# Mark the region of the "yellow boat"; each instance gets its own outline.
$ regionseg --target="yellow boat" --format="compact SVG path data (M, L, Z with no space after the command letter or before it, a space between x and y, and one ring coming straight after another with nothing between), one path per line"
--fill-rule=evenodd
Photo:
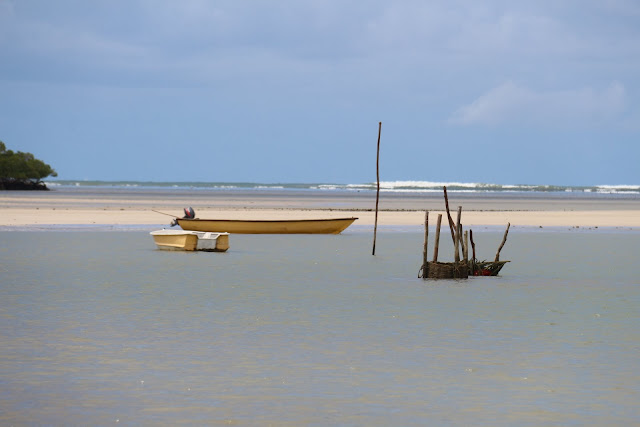
M150 232L158 249L167 250L203 251L216 252L224 252L228 250L229 246L229 233L217 233L179 230L171 230L164 229Z
M349 218L314 219L292 220L220 220L189 218L176 218L176 222L184 230L215 232L226 232L234 234L339 234L354 222L358 218L353 217Z

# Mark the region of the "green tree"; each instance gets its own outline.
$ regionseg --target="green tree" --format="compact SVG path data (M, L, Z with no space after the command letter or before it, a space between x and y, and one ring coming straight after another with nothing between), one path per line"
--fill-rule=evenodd
M4 143L0 140L0 189L47 189L41 179L51 176L56 177L57 173L47 164L40 160L35 158L33 154L17 151L7 150Z

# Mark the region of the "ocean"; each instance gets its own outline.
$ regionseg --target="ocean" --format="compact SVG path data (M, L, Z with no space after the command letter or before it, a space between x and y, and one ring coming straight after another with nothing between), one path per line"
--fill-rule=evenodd
M102 188L121 189L133 189L137 188L146 190L161 189L186 190L241 190L319 191L337 192L344 191L353 192L377 190L377 182L348 184L328 183L263 183L241 182L159 182L123 181L67 180L46 181L47 186L52 189L63 187L78 187L96 189ZM441 193L444 185L450 192L481 193L542 193L546 194L557 193L615 194L623 194L640 195L640 184L575 186L565 185L515 184L501 184L454 182L410 181L381 181L380 190L386 193Z
M309 426L468 425L507 426L580 425L640 425L640 281L636 264L640 246L639 230L591 229L516 229L510 233L500 259L510 260L498 277L480 277L463 280L424 280L417 277L422 257L423 231L417 228L380 227L377 234L376 255L372 256L372 229L354 225L340 235L232 235L228 253L159 252L145 228L136 227L119 231L92 231L60 228L46 231L0 231L0 425L248 425ZM503 230L473 230L480 259L493 259ZM445 261L451 251L448 239L441 239L440 259Z

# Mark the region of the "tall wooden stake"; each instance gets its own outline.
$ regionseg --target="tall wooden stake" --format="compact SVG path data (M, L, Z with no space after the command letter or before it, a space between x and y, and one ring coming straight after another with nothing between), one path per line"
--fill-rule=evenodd
M468 238L468 232L466 229L464 232L464 238L463 253L463 257L465 262L468 262L468 257L469 253L468 252L469 243Z
M475 243L474 243L472 230L469 230L470 235L470 239L472 248L472 256L474 262L476 259L476 252Z
M448 217L448 221L451 233L452 241L455 245L455 235L454 228L455 226L452 218L450 213L449 206L448 197L446 187L445 185L443 188L444 189L444 193L446 212Z
M470 270L469 270L471 275L475 275L477 270L476 257L476 252L475 243L473 239L473 233L471 229L469 230L469 234L472 250L472 257L470 266Z
M379 166L380 140L381 132L381 122L379 122L379 130L377 146L377 161L376 165L377 185L376 203L375 210L374 233L373 246L372 255L375 255L376 240L377 230L378 212L379 198L380 187Z
M435 242L433 261L434 263L437 262L438 257L439 245L440 231L442 219L442 214L439 214L438 217L436 229Z
M455 233L454 244L454 259L456 264L460 263L460 258L459 249L462 243L461 229L461 215L462 207L459 205L458 210L456 225L457 232Z
M510 225L510 223L508 223L508 225L505 231L501 244L498 249L494 262L498 262L501 249L502 249L506 242L509 229Z
M427 210L425 214L425 231L424 235L423 256L423 262L421 272L421 277L426 278L428 274L427 258L428 248L428 239L429 229L428 231L429 223L429 211Z

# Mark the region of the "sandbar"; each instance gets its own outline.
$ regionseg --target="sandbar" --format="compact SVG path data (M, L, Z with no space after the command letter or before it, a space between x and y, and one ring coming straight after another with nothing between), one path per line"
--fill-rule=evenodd
M226 219L292 219L358 217L355 224L368 226L375 224L375 193L285 192L272 191L204 192L155 191L61 190L42 192L0 191L0 225L5 229L13 227L59 225L148 225L168 224L173 216L183 216L183 207L192 206L199 218ZM462 206L462 221L465 226L505 226L508 222L514 227L603 227L640 228L640 197L564 197L560 195L483 195L459 193L449 193L449 203L454 219L458 206ZM435 224L438 214L445 214L445 204L441 193L415 194L382 194L379 199L377 224L383 226L419 226L424 224L426 210L430 211L430 224Z

